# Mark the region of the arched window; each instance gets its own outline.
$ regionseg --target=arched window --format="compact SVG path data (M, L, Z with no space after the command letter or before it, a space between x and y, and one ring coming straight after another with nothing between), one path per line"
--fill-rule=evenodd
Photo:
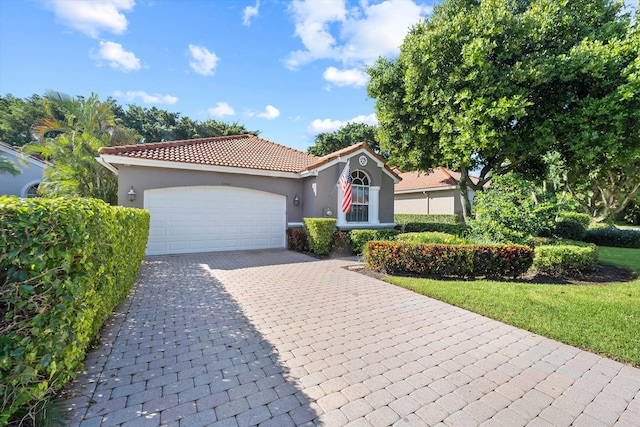
M356 170L351 173L352 187L352 202L351 209L345 218L349 222L368 222L369 218L369 191L370 181L368 176L363 170Z
M34 184L27 188L26 192L26 198L31 198L38 197L38 191L39 183L35 184Z

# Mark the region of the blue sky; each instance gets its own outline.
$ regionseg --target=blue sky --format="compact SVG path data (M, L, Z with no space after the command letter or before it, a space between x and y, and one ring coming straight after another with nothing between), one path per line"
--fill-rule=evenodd
M434 0L32 0L1 0L0 5L0 94L24 97L53 90L75 96L96 93L103 99L114 97L122 106L130 103L178 112L197 120L213 119L241 123L251 130L260 130L260 137L303 151L313 144L315 135L320 132L332 132L349 122L376 124L373 101L367 97L365 66L373 63L378 56L394 57L409 27L431 13ZM637 0L627 0L628 4L637 5Z
M313 144L315 135L320 132L332 132L348 122L376 123L372 100L367 97L364 67L380 56L394 56L410 26L431 12L433 0L367 1L316 0L306 1L262 0L87 0L58 0L36 1L2 0L0 4L0 93L23 97L54 90L75 96L97 93L102 100L112 95L122 106L131 103L147 107L155 106L200 120L213 119L244 124L248 129L261 131L260 137L303 151Z

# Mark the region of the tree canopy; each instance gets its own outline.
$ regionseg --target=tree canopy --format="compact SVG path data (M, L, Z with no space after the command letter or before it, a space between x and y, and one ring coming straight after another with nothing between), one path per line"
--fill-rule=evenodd
M384 153L380 153L380 147L378 142L375 137L376 133L376 127L362 123L349 123L333 133L321 133L315 136L315 144L307 149L308 153L318 156L324 156L357 143L364 142L377 153L384 155Z
M596 151L607 152L608 139L616 140L616 153L630 146L637 147L640 109L636 107L639 98L637 64L637 28L631 26L629 16L621 14L623 2L606 0L446 0L434 8L433 14L412 28L401 46L399 57L395 59L380 58L369 70L368 94L375 100L381 149L390 152L392 161L402 168L427 170L437 166L445 166L462 171L461 189L468 214L471 208L465 193L467 185L479 191L493 175L501 175L514 170L526 172L540 167L540 158L553 148L564 155L569 165L583 158L585 167L593 167L587 154L589 145L599 147ZM468 170L479 170L480 181L475 185L468 178ZM610 105L616 117L613 123L605 123ZM612 138L598 138L605 133Z

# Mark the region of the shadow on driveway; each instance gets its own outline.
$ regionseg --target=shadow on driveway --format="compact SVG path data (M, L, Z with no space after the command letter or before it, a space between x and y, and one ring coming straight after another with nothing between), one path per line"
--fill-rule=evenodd
M246 259L252 259L255 267L270 262L257 251L255 257L242 257L246 265L233 265L233 253L216 258L222 265L209 266L211 255L189 255L145 258L137 282L126 301L117 309L103 329L99 346L85 359L85 369L64 393L64 404L71 414L69 426L161 426L210 426L235 420L238 425L301 425L318 417L308 398L293 380L273 347L249 321L233 297L211 273L211 268L247 268ZM295 262L312 261L309 257L292 254L297 258Z

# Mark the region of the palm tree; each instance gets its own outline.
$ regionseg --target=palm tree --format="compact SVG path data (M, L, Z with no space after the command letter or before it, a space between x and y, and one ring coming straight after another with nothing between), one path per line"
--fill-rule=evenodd
M41 185L43 193L50 196L71 196L99 198L111 204L117 203L117 179L115 175L95 161L100 147L135 143L140 138L135 132L125 128L117 123L110 103L100 102L97 95L93 94L87 99L81 97L75 98L56 92L48 92L44 99L46 116L40 120L31 128L38 142L25 147L28 152L38 152L44 158L53 163L44 170L44 179Z
M15 164L12 160L8 158L1 155L0 156L0 174L4 174L5 173L13 175L17 175L21 173L21 171Z

